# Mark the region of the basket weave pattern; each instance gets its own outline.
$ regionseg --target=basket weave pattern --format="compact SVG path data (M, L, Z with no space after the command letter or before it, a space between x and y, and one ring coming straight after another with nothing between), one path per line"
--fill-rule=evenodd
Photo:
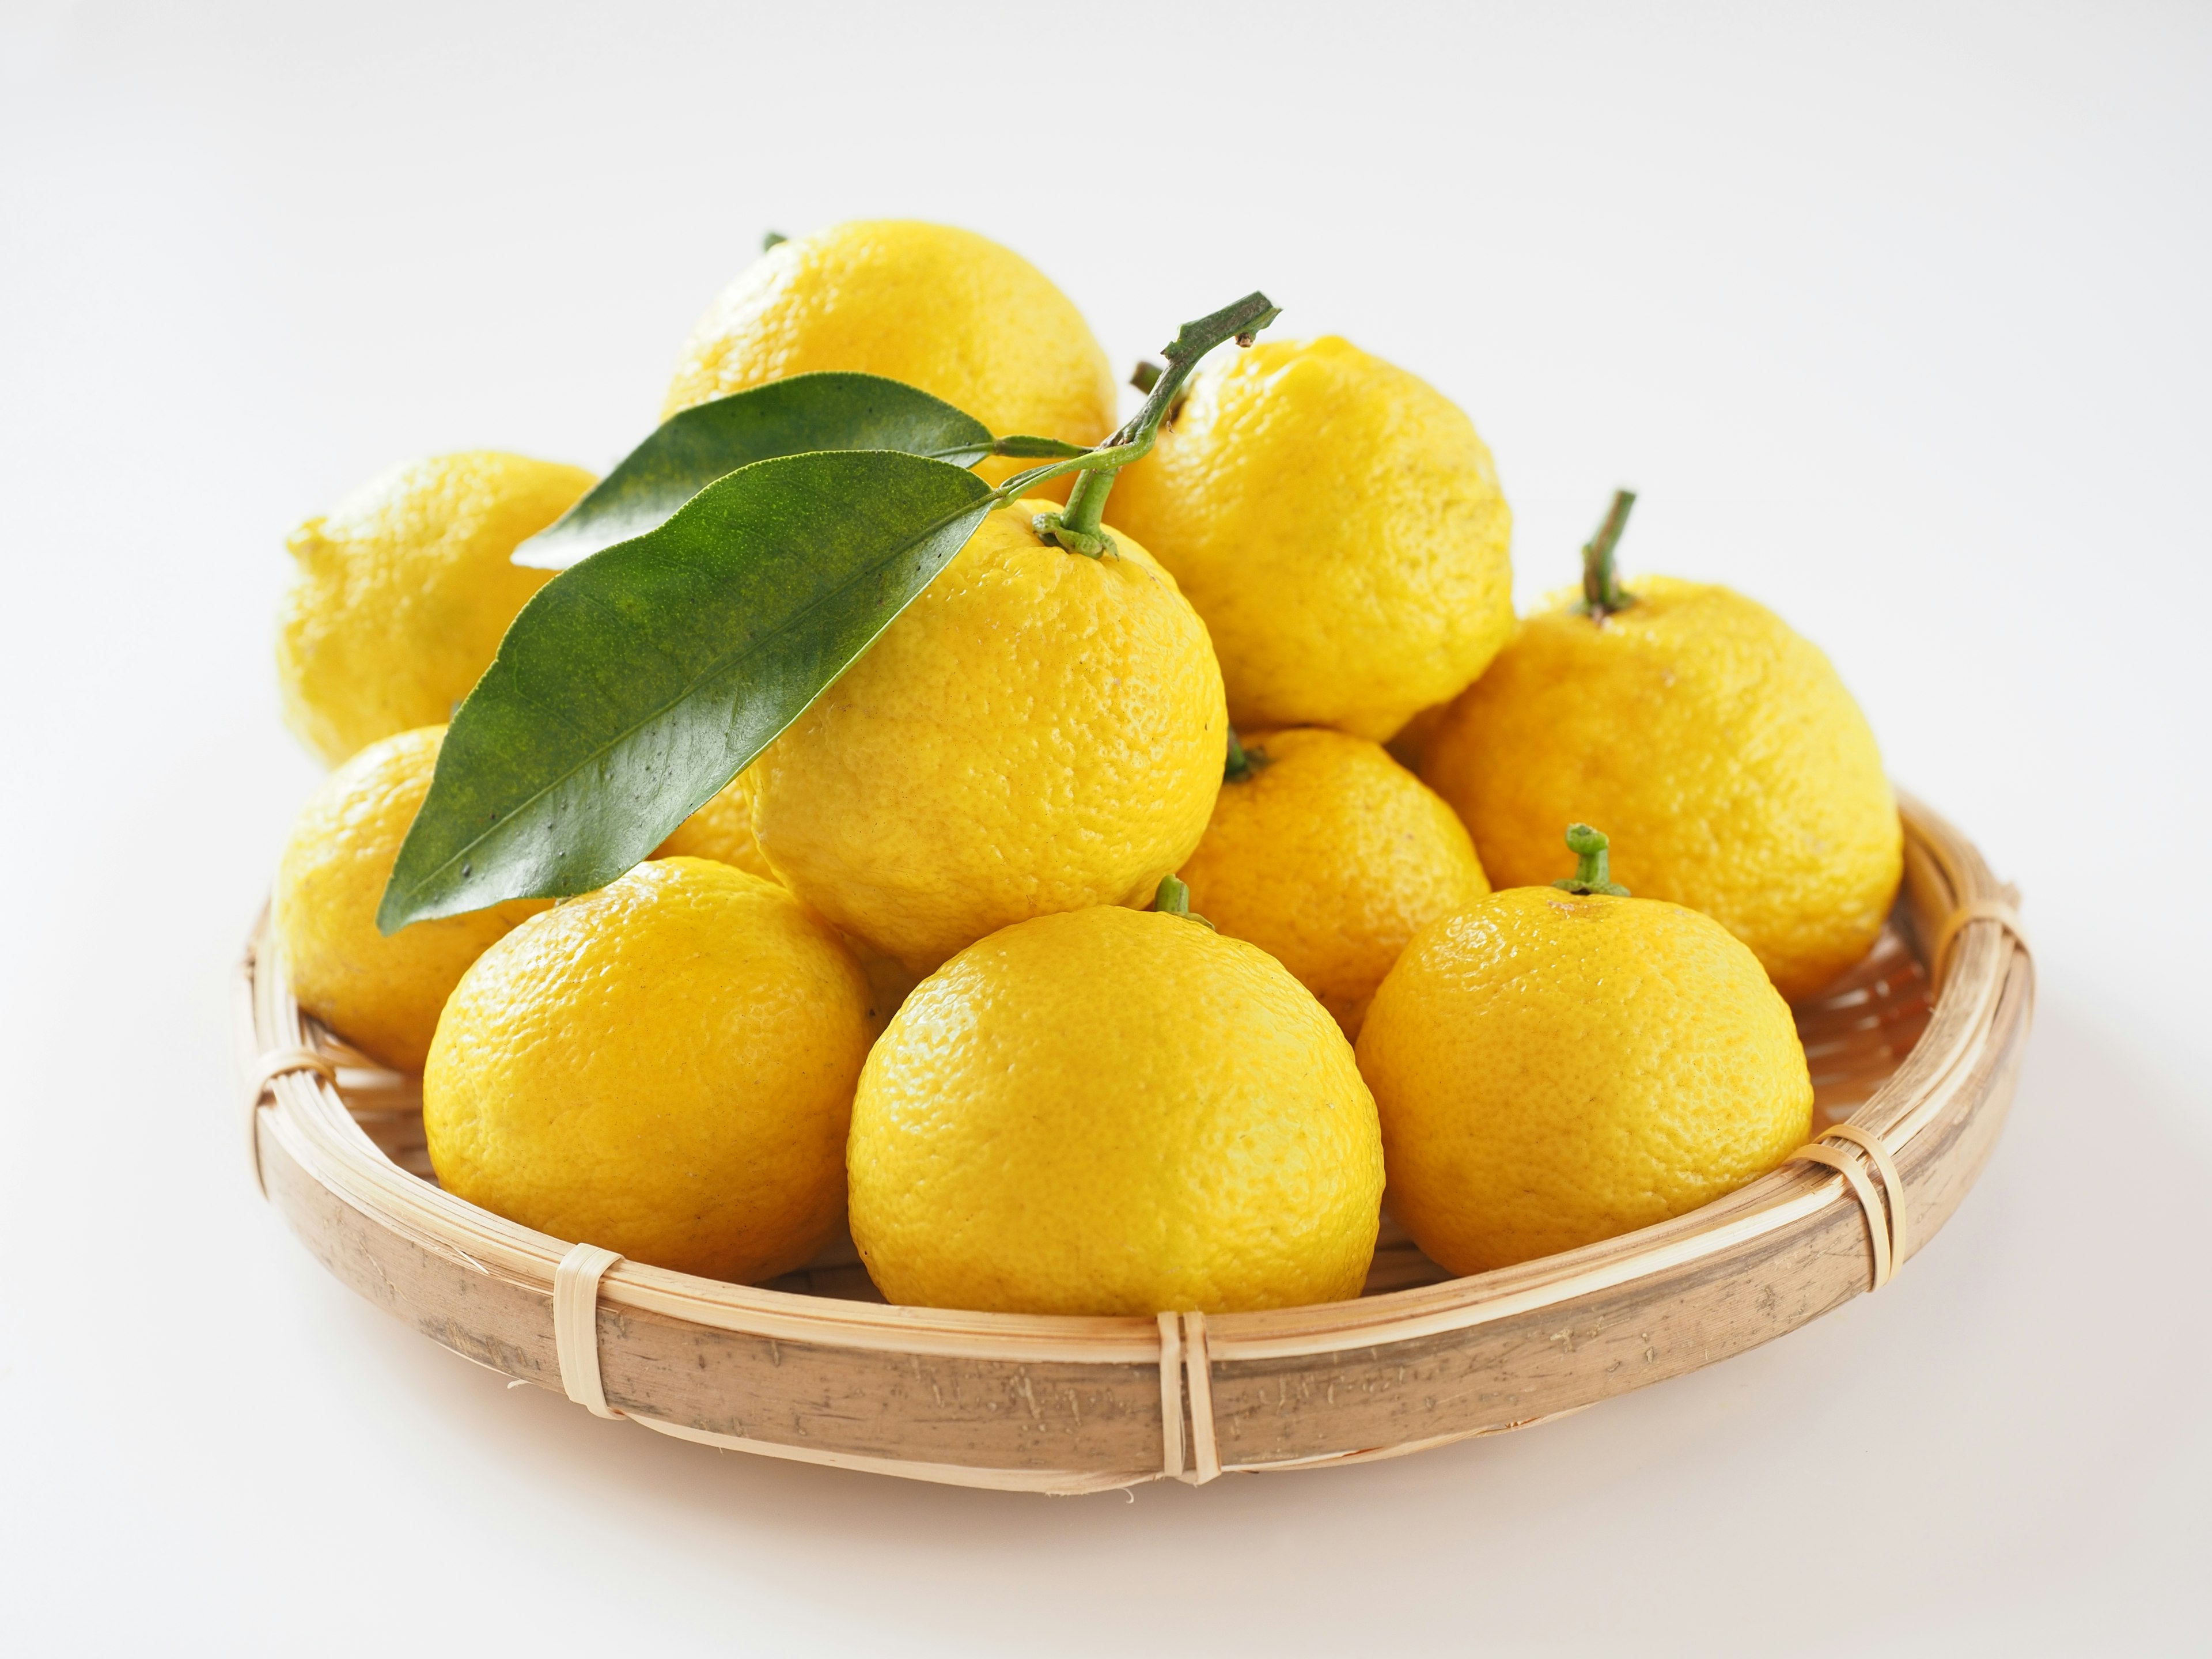
M1364 1297L1354 1302L1200 1319L1024 1316L892 1307L878 1298L848 1245L769 1287L744 1287L618 1261L599 1283L597 1369L607 1407L659 1431L763 1454L977 1486L1069 1492L1384 1457L1530 1424L1714 1362L1789 1332L1869 1288L1875 1219L1844 1172L1796 1162L1688 1216L1581 1249L1472 1278L1450 1279L1388 1224ZM510 1376L566 1392L552 1315L555 1270L571 1246L445 1194L429 1176L416 1081L374 1071L301 1012L287 988L264 920L240 969L236 1020L240 1063L257 1085L249 1119L256 1173L299 1238L343 1283L454 1352ZM1904 801L1907 878L1890 931L1859 969L1797 1016L1816 1088L1815 1131L1846 1120L1887 1146L1903 1178L1905 1235L1917 1249L1938 1232L1986 1162L2009 1106L2032 1011L2033 967L2007 915L2012 900L1966 839L1922 805ZM333 1075L301 1068L257 1083L269 1056L310 1049Z

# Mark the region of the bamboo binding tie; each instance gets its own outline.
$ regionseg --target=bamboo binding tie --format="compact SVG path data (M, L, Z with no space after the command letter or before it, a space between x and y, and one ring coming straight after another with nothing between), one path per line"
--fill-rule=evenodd
M623 1416L606 1404L600 1370L596 1316L601 1278L609 1268L623 1259L619 1254L586 1243L573 1244L556 1267L552 1301L556 1358L564 1390L570 1400L604 1419Z
M1181 1314L1162 1313L1157 1316L1161 1339L1160 1382L1164 1425L1164 1475L1188 1484L1203 1485L1222 1474L1210 1387L1210 1363L1206 1319L1202 1311ZM1188 1393L1192 1457L1186 1459L1184 1415L1186 1389Z
M1790 1160L1818 1163L1841 1174L1863 1210L1870 1241L1872 1258L1870 1291L1882 1289L1904 1261L1909 1249L1905 1188L1894 1156L1879 1136L1847 1121L1829 1127L1816 1139L1792 1154ZM1832 1136L1853 1143L1866 1155L1866 1165L1838 1148L1820 1144ZM1880 1176L1884 1193L1878 1198L1865 1172L1869 1164Z
M258 1150L258 1119L260 1104L271 1095L276 1078L301 1071L313 1072L327 1083L336 1083L337 1065L326 1056L307 1048L288 1047L263 1053L247 1078L245 1127L248 1146L249 1164L258 1190L265 1200L268 1194Z
M2003 897L1991 896L1973 900L1951 911L1939 926L1928 956L1932 982L1939 990L1946 980L1950 953L1960 933L1970 923L1978 921L1992 921L2000 924L2026 951L2029 946L2015 906Z

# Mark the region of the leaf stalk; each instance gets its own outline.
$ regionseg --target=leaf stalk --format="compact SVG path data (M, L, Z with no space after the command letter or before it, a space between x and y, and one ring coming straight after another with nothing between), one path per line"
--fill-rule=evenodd
M1245 347L1280 315L1279 309L1262 293L1256 291L1215 313L1184 325L1163 352L1168 366L1152 379L1144 404L1124 426L1086 457L1032 471L1009 480L998 493L1005 499L1018 486L1025 489L1069 471L1083 472L1072 491L1067 507L1060 513L1038 515L1034 524L1040 537L1087 556L1098 557L1112 550L1111 538L1101 529L1104 505L1118 470L1150 453L1160 427L1198 363L1215 348L1231 340Z

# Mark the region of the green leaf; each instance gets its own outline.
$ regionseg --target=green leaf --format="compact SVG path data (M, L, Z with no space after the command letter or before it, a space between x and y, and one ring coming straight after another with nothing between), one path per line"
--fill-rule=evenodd
M1011 434L996 439L990 447L989 453L1001 457L1067 459L1085 456L1091 453L1089 447L1058 440L1030 434Z
M789 377L688 409L669 418L554 524L520 545L511 562L536 568L566 569L592 554L653 530L709 483L745 465L775 457L822 451L896 450L969 466L993 451L993 436L982 424L942 400L899 381L860 373L822 372ZM1080 453L1063 445L1055 450L1019 449L1018 454Z
M453 716L428 793L402 847L377 916L383 932L519 897L566 896L597 889L629 869L742 769L851 664L965 544L993 505L988 486L971 473L941 460L879 451L808 453L758 462L711 483L654 532L599 553L546 584L510 626L492 665Z

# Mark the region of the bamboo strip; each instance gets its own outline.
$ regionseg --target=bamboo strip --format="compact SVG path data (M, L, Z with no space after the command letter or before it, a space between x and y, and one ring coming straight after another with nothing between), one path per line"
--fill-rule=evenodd
M1869 1291L1879 1291L1890 1280L1893 1269L1892 1229L1883 1203L1856 1162L1843 1152L1816 1142L1801 1148L1792 1155L1793 1160L1813 1162L1834 1170L1842 1176L1864 1213L1872 1258Z
M563 1389L570 1400L604 1419L618 1416L606 1403L599 1356L598 1306L600 1282L605 1271L623 1259L618 1254L595 1245L579 1242L564 1255L556 1269L552 1299L556 1356Z

